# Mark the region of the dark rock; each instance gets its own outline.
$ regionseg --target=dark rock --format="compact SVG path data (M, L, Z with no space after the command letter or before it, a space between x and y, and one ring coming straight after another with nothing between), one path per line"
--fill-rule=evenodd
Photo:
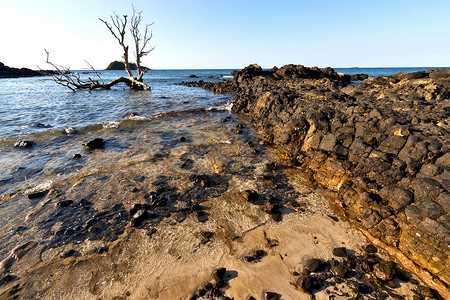
M195 215L197 219L197 221L202 222L206 222L208 219L208 214L202 210L200 210L195 212Z
M194 74L192 74L188 76L190 77L188 78L197 78L199 77Z
M105 143L103 139L101 138L96 138L94 139L89 141L85 143L82 144L90 149L88 150L91 150L100 149L104 147Z
M0 63L0 78L12 78L27 77L44 76L43 72L31 70L26 68L14 68L6 66L2 63Z
M267 291L263 293L263 299L266 300L279 300L281 299L281 295L274 292Z
M102 254L108 252L109 250L110 249L106 246L103 246L99 248L97 252L99 253L97 254Z
M73 155L73 159L81 159L82 157L82 155L77 153L78 154L75 154Z
M183 137L180 137L179 141L182 142L186 142L186 137L182 136Z
M373 266L373 274L378 278L381 280L386 281L393 279L394 271L394 270L390 264L385 263L381 262L383 263L378 263Z
M253 203L258 200L259 196L257 192L253 190L247 190L243 192L242 191L241 195L243 198L249 202Z
M347 257L347 255L346 248L344 247L336 247L338 248L334 248L332 252L333 254L334 255L338 257Z
M301 290L309 294L310 294L314 291L315 287L313 279L310 275L301 275L296 281L295 285Z
M62 200L60 201L55 205L59 208L64 208L72 205L73 204L73 200Z
M349 272L349 269L346 267L342 265L331 266L331 271L334 275L339 277L342 278L346 278Z
M48 191L49 190L44 190L46 191L42 191L31 193L27 195L30 200L43 197L47 195Z
M122 62L118 61L114 61L110 63L106 69L107 70L125 70L125 64ZM136 64L131 62L130 61L129 66L131 70L136 70L137 68ZM142 66L140 67L144 69L149 69L149 68Z
M21 148L31 148L34 144L34 142L30 141L23 140L21 141L20 141L14 144L14 147Z
M315 272L319 271L322 267L322 261L318 259L309 259L306 263L305 268L310 272Z
M143 205L140 203L136 203L132 205L129 211L130 216L134 216L139 210L143 209Z
M146 219L148 215L147 210L143 209L139 209L132 217L130 225L134 227L139 226L142 222L142 221Z
M76 256L78 252L76 250L72 249L71 249L69 250L68 250L60 254L60 257L63 258L67 258L72 256Z
M377 248L371 244L369 244L364 247L364 251L367 253L372 254L377 252Z
M226 273L226 268L219 268L214 270L212 275L213 277L217 282L222 281L223 281Z
M189 180L195 183L196 184L206 188L211 186L211 182L208 176L203 174L199 175L195 174L191 175L190 174Z

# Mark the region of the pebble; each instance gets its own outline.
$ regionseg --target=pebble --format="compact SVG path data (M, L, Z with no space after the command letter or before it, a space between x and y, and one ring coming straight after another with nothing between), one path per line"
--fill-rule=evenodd
M21 148L31 148L34 144L34 142L30 141L23 140L21 141L20 141L14 144L14 147Z
M95 139L89 141L85 143L82 144L87 147L91 150L100 149L104 147L105 143L103 139L99 138L95 138Z
M295 285L301 290L307 293L312 293L315 288L312 277L308 275L301 275L296 281Z
M332 252L333 254L334 255L338 257L345 257L347 256L346 249L345 247L336 247L338 248L334 248Z
M259 196L257 192L253 190L247 190L243 192L242 191L241 196L247 201L252 203L258 200Z
M212 275L214 280L215 279L218 282L224 280L224 277L226 273L226 268L219 268L214 270Z
M68 250L60 254L60 257L63 258L67 258L73 256L75 256L77 252L73 249L69 249L71 250Z
M309 259L306 263L306 269L310 272L315 272L322 268L322 261L318 259Z
M278 294L273 292L268 291L263 293L263 299L266 300L277 300L281 299L281 295Z
M62 200L60 201L55 205L59 208L64 208L69 206L73 204L73 200Z
M28 198L30 199L34 199L42 197L44 197L48 192L46 189L45 191L41 191L33 193L28 194Z
M367 253L372 254L377 252L377 248L371 244L369 244L364 247L364 251Z
M81 159L82 157L82 155L78 153L73 155L73 159Z

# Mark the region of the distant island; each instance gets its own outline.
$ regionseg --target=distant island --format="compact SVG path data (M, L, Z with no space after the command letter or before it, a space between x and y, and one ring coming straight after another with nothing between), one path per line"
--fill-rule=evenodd
M125 70L125 64L122 62L118 61L114 61L110 63L106 69L107 70ZM137 68L136 64L130 62L129 65L131 70L136 70ZM142 66L142 68L149 69L149 68Z
M45 75L40 72L25 68L14 68L6 66L2 63L0 61L0 78L11 78L26 77L41 76Z

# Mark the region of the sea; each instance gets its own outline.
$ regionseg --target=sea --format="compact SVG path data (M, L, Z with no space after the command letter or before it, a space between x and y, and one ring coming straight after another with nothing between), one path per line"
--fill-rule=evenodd
M13 247L26 238L41 236L42 240L49 239L49 235L62 221L55 215L47 221L42 218L32 224L30 215L39 215L38 208L47 205L32 193L54 191L53 199L70 199L75 202L81 199L103 199L95 205L106 206L115 197L131 197L118 187L130 181L151 187L140 174L147 174L145 178L150 178L154 172L167 173L176 173L180 165L184 169L197 165L205 170L205 157L215 162L215 154L208 150L215 145L214 151L225 151L227 146L240 141L245 145L254 139L249 128L245 133L234 138L235 127L242 121L231 113L230 94L219 95L202 89L180 85L181 81L204 80L232 80L231 69L216 69L211 70L151 70L144 78L144 82L151 86L151 91L131 91L124 85L118 85L109 90L79 91L73 92L66 87L56 84L50 76L22 78L0 79L0 245L0 260L6 257ZM351 74L365 73L372 76L427 70L432 68L336 68L335 71ZM101 151L91 151L82 144L96 138L104 138L105 146ZM100 75L105 82L127 74L123 71L99 71ZM24 149L14 147L15 142L24 141L33 141L33 147ZM232 158L237 169L244 165L248 157ZM87 71L80 71L82 79L95 78L97 74ZM234 175L239 176L248 171L242 169ZM239 153L249 152L243 146ZM149 165L156 170L150 172Z

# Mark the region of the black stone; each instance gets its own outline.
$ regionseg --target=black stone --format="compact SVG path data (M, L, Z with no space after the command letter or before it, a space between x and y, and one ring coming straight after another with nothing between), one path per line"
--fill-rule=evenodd
M102 246L104 247L100 247L97 252L99 253L97 254L102 254L108 252L109 250L110 249L106 246Z
M306 269L310 272L316 272L322 268L322 261L318 259L309 259L306 263Z
M332 254L338 257L345 257L347 256L346 249L345 247L336 247L338 248L334 248L332 253L334 253Z
M82 157L82 155L77 153L78 154L75 154L73 155L73 159L81 159Z
M263 293L263 299L266 300L279 300L281 299L281 295L278 294L274 292L273 292L268 291Z
M220 281L224 280L224 277L226 273L226 268L219 268L213 271L213 278L217 281L219 282Z
M87 147L91 150L100 149L104 147L105 143L103 139L101 138L96 138L94 139L89 141L85 143L82 144Z
M20 141L14 144L14 147L21 148L31 148L34 144L34 142L30 141L23 140L21 141Z
M259 196L257 192L253 190L246 190L241 194L244 199L252 203L258 200Z
M44 197L48 192L46 189L45 191L41 191L33 193L28 194L28 198L30 199L34 199L42 197Z
M78 252L73 249L71 249L66 251L65 252L60 254L60 257L63 258L67 258L73 256L75 256L77 253Z
M55 205L59 208L64 208L69 206L73 204L73 200L62 200L60 201Z
M368 244L368 245L364 247L365 252L371 254L375 253L377 252L377 248L371 244Z

